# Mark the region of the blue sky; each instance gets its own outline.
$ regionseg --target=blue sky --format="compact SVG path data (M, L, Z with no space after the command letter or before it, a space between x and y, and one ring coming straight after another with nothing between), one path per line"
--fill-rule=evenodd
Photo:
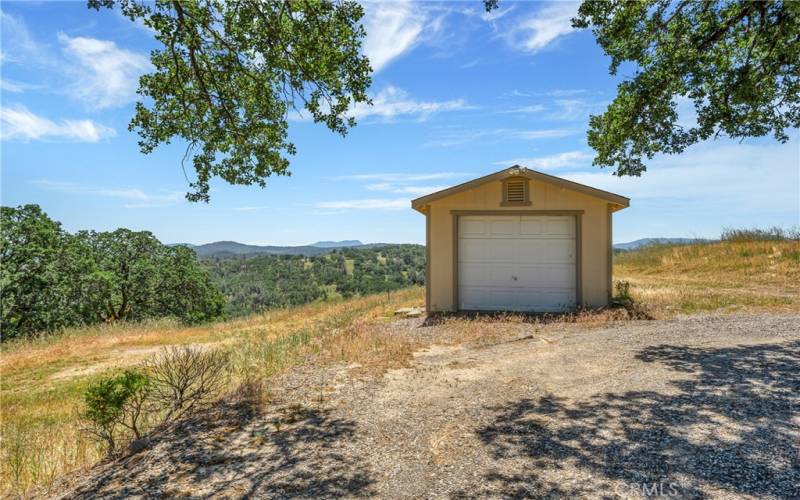
M212 182L211 204L192 204L183 199L188 184L180 163L184 148L179 142L146 156L139 153L136 135L126 130L133 111L137 76L149 69L148 51L155 46L150 33L113 11L91 12L84 3L2 3L2 205L37 203L69 231L84 229L108 230L120 227L151 231L163 241L201 243L227 239L256 244L302 244L320 240L359 239L366 242L424 242L424 217L410 209L410 199L516 163L631 197L631 207L615 215L614 242L654 236L717 237L722 227L800 225L800 151L797 130L787 145L767 138L739 141L720 140L694 146L682 155L655 158L641 178L617 178L591 165L592 153L584 140L589 114L601 112L613 96L619 77L608 76L608 61L589 32L572 30L568 23L577 6L570 3L516 3L503 0L500 9L486 16L479 0L462 3L367 3L365 50L373 65L372 107L354 109L359 125L344 139L302 118L292 121L290 134L299 151L292 161L292 176L272 178L265 189ZM689 108L681 119L692 120Z

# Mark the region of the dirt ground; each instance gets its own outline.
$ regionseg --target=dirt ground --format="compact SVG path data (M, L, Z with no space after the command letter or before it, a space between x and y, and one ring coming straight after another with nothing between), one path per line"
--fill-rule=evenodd
M526 497L551 498L574 497L632 498L657 495L678 498L794 498L800 490L800 315L762 315L688 316L671 320L625 322L591 329L580 325L509 325L509 335L489 345L437 345L416 353L412 365L376 377L365 375L358 366L308 367L287 373L271 389L273 401L263 409L233 401L159 434L149 449L66 480L46 495L65 498L121 497L369 497L398 498ZM408 318L383 327L376 334L402 330L409 335L448 338L447 324Z

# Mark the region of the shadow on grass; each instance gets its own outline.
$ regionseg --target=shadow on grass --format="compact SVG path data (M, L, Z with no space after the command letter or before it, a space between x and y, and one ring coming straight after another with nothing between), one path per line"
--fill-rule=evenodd
M598 395L574 404L555 397L522 400L495 408L494 422L478 430L480 438L500 464L497 470L483 477L484 490L459 492L454 496L554 497L575 496L614 497L657 485L663 494L675 493L680 498L702 498L712 496L708 487L728 492L763 497L788 498L800 491L800 426L797 419L800 408L800 342L795 341L778 344L709 348L663 345L645 348L636 357L647 363L662 363L683 376L674 378L665 392L633 391ZM504 459L523 467L524 473L508 472L520 469L503 466Z
M343 453L341 445L355 436L354 422L331 417L329 410L296 406L286 409L281 415L268 418L253 411L250 405L220 404L209 413L181 422L154 439L154 447L145 452L127 457L106 465L96 479L72 494L71 498L126 498L133 496L156 498L189 496L203 498L279 498L296 497L311 498L348 496L353 497L369 496L373 480L368 476L366 464Z

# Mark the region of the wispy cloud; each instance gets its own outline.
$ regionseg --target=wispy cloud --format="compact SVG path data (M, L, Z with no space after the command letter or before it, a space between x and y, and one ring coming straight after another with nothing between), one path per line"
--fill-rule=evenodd
M57 34L60 52L49 44L39 41L33 36L23 20L4 12L0 12L2 20L2 63L12 63L42 70L40 77L47 82L35 87L55 93L66 94L84 103L92 109L102 109L127 105L134 100L139 76L152 68L148 56L116 46L116 42L87 37L73 37L61 32ZM26 90L20 83L5 81L3 88L6 92Z
M456 130L443 133L429 141L425 145L431 147L449 147L472 143L473 142L479 140L486 142L492 141L497 142L505 140L541 140L546 139L561 138L577 134L579 130L568 128L525 130L502 128L497 128L486 130Z
M548 116L549 119L568 121L585 120L592 114L601 113L608 104L606 101L589 100L577 98L572 98L568 99L554 99L555 108Z
M469 174L454 172L442 172L426 174L417 174L401 173L386 172L382 173L359 174L340 176L336 178L339 180L350 180L369 181L380 180L388 182L408 182L425 181L441 179L449 179L463 177Z
M747 213L773 211L794 212L795 216L800 205L800 155L797 142L789 145L754 145L712 142L691 147L681 155L661 156L650 162L647 171L640 177L617 177L599 169L593 172L576 172L560 174L565 178L631 197L634 203L645 200L674 200L676 208L690 209L690 203L704 210L721 210L725 212ZM764 170L768 164L769 172Z
M349 180L367 183L363 186L366 191L390 193L415 197L445 189L449 185L439 184L421 184L417 183L466 177L470 174L453 172L437 172L427 174L389 173L359 174L338 177L339 180ZM388 209L393 209L400 205L406 208L411 198L403 198L405 204L400 204L399 199L388 200ZM365 205L369 206L375 199L369 199ZM387 202L383 198L381 203ZM360 202L365 200L355 200Z
M395 59L413 48L419 40L426 22L426 16L423 10L410 2L401 2L379 3L366 3L366 12L364 24L367 34L363 47L365 55L369 58L373 70L377 73Z
M43 47L34 39L23 20L4 11L0 11L0 31L2 34L2 59L3 63L29 63L35 60L40 62L46 58L46 53Z
M402 89L392 86L388 86L372 97L372 106L360 103L352 110L352 116L358 119L375 116L386 119L390 119L399 116L414 116L423 121L435 113L472 109L463 99L440 101L419 101L412 98Z
M66 56L77 64L73 74L75 82L69 90L73 95L93 108L100 109L123 106L134 100L139 76L151 68L149 60L146 56L118 47L114 42L85 37L71 37L63 33L58 33L58 39Z
M528 105L516 107L500 111L500 113L509 114L539 114L547 109L544 105L540 104L531 104L533 105Z
M267 206L244 206L242 207L235 207L231 208L231 210L241 212L246 212L259 211L261 210L271 208Z
M344 210L398 210L407 209L411 206L408 198L371 198L369 199L359 199L336 201L332 201L318 202L315 207L321 209Z
M62 120L58 122L36 115L20 104L13 106L0 108L0 139L5 140L19 140L23 141L36 140L61 140L85 142L96 142L116 135L114 129L99 124L91 120Z
M184 199L183 193L176 191L168 191L157 193L148 193L136 188L116 188L94 187L71 182L44 180L37 180L30 183L46 190L85 196L93 196L120 199L125 201L124 208L145 208L162 207L174 205Z
M481 13L481 18L488 22L492 22L501 19L514 10L517 6L512 4L511 6L504 7L495 9L489 12L485 12L485 11Z
M503 166L518 165L536 170L550 170L590 165L593 157L592 153L584 151L570 151L552 155L527 158L518 158L495 162L494 164Z
M398 194L406 194L416 196L418 196L446 189L449 186L443 185L429 185L419 186L401 185L393 183L378 183L376 184L371 184L366 186L366 189L370 191L383 191Z
M568 2L553 2L543 6L530 16L523 18L512 28L507 32L506 37L513 47L526 52L535 53L542 51L558 39L575 31L571 24L571 18L577 14L578 3Z
M34 89L39 88L39 86L11 80L5 79L0 78L0 90L5 92L16 93L21 93L30 90Z

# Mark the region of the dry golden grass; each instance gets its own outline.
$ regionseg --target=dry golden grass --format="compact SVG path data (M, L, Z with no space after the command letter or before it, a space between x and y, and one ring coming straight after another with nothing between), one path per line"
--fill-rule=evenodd
M383 323L397 308L422 305L424 293L420 287L391 293L390 298L383 294L330 303L318 303L205 326L187 327L166 321L137 324L125 324L70 330L61 335L40 340L14 342L4 345L0 368L0 406L2 410L0 464L0 494L23 496L34 487L49 485L58 476L93 464L103 456L103 450L80 434L77 416L85 389L94 380L122 367L133 365L167 345L190 344L230 350L233 361L232 387L244 380L275 375L293 366L319 358L329 361L359 362L366 366L389 366L402 364L412 351L410 344L399 338L370 335L368 326Z
M251 386L296 366L308 363L356 363L365 371L373 372L406 365L414 351L431 343L491 343L521 333L558 321L596 327L632 318L629 308L539 317L512 314L496 316L446 316L428 318L428 323L438 325L435 338L388 324L387 320L397 308L422 305L424 293L420 287L392 293L332 302L316 303L211 325L187 327L168 321L75 329L58 336L38 340L6 343L0 361L0 406L2 413L0 464L0 494L25 495L32 487L49 485L57 476L91 465L101 458L104 451L80 434L77 425L77 413L86 385L120 367L134 365L166 345L193 344L228 350L232 361L232 389L243 381ZM688 246L658 246L615 256L615 279L630 281L632 298L658 317L705 311L800 311L800 242L727 242Z
M670 245L656 246L616 255L614 262L614 279L630 282L632 298L660 316L708 311L800 311L800 241L757 241L725 242L691 245Z

